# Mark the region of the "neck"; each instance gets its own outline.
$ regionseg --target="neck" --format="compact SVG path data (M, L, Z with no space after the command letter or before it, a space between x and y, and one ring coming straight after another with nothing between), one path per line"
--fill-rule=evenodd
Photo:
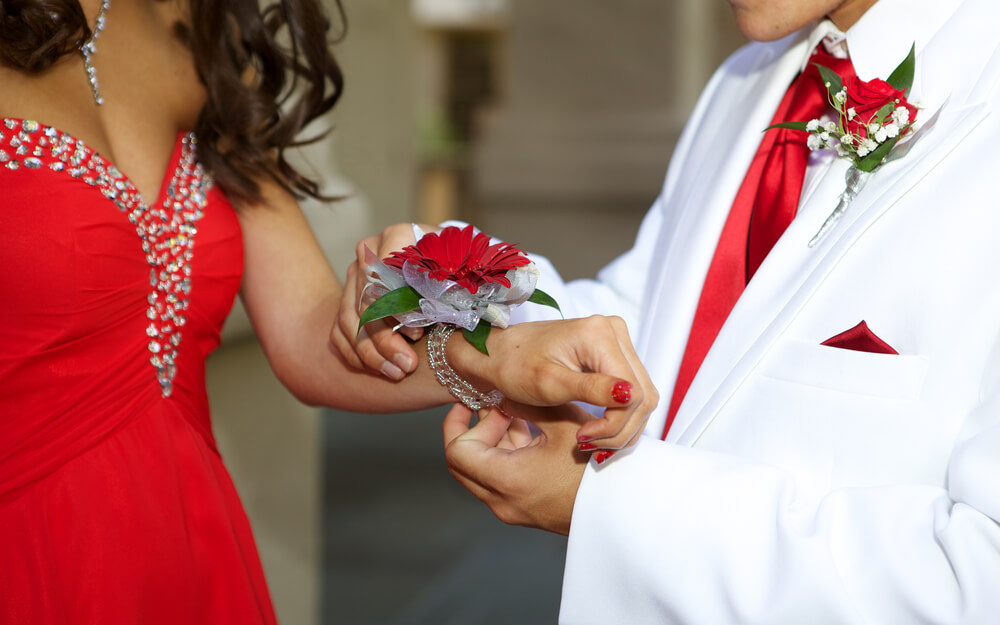
M828 13L827 16L839 30L845 32L859 20L878 0L844 0L836 9Z

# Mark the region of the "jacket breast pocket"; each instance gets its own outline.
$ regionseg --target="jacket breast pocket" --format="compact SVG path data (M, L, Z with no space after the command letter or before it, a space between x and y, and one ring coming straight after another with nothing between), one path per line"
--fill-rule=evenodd
M792 383L841 393L880 398L914 401L920 399L929 362L925 356L898 354L882 354L856 351L822 345L798 338L788 338L778 343L761 364L758 372L765 377Z

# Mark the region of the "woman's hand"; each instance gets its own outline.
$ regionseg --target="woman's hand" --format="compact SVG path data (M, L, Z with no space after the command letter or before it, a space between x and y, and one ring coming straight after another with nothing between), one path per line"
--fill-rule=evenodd
M660 397L635 352L624 321L616 317L593 316L588 318L516 324L504 330L492 330L487 345L491 356L483 356L461 337L453 336L447 347L449 360L457 372L481 390L499 389L507 400L537 406L556 406L574 401L581 401L606 408L604 418L589 420L578 429L577 438L581 451L597 451L595 455L601 462L608 457L607 451L620 449L636 441Z
M550 408L537 408L520 405L507 407L538 425L542 434L532 439L522 420L506 416L496 410L486 411L477 425L469 427L471 411L458 404L447 415L443 424L444 445L449 470L460 483L488 506L499 519L507 523L539 528L566 535L569 531L574 503L588 457L576 449L575 433L582 424L595 418L577 406L569 404Z
M347 363L357 369L378 372L390 379L400 380L415 369L418 361L417 354L406 338L417 341L424 332L419 328L402 328L400 332L393 332L394 325L392 319L379 320L368 324L359 332L360 311L372 303L364 298L365 288L368 282L364 272L367 265L366 250L371 250L379 259L416 242L412 223L402 223L389 226L380 234L364 239L357 244L356 259L348 268L344 290L340 303L337 322L331 330L330 340ZM419 225L426 232L437 231L435 226Z

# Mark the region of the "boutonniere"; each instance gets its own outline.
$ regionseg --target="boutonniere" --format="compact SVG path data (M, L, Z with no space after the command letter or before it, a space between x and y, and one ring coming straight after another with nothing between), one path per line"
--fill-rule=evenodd
M492 243L488 234L476 233L471 225L464 228L450 227L423 236L415 244L393 253L383 261L368 250L366 274L368 282L364 299L376 298L361 316L359 328L372 321L392 316L400 322L398 326L417 327L444 324L461 327L465 338L487 355L486 340L492 327L507 328L511 309L525 302L532 302L560 309L554 299L536 287L539 271L527 256L512 243Z
M909 53L887 79L861 80L855 76L842 77L832 70L820 64L816 64L826 88L831 105L837 113L837 121L817 119L779 123L768 128L785 128L809 132L808 147L813 150L832 150L840 157L849 159L851 164L845 176L846 186L835 208L809 243L809 247L815 246L834 226L873 173L882 165L901 139L909 135L917 114L917 108L906 100L913 82L915 62L915 47L911 46Z

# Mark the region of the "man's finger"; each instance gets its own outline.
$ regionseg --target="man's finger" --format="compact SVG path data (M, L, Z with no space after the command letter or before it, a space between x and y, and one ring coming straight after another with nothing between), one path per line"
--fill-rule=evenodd
M469 418L472 412L462 404L455 404L446 416L443 423L443 431L446 447L454 447L454 443L458 442L475 444L479 451L497 446L511 424L512 419L494 408L481 412L479 421L474 427L469 428Z
M527 422L522 419L515 418L512 422L508 431L508 435L515 448L523 447L531 443L533 439L532 433Z
M442 427L444 439L444 445L446 448L455 440L470 430L469 422L473 411L459 403L455 403L446 415L443 421Z

